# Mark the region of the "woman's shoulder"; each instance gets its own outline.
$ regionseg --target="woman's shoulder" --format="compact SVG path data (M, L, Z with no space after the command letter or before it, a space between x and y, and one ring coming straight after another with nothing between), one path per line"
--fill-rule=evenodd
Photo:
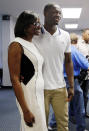
M12 42L11 42L8 48L8 51L15 52L23 52L23 49L20 43L15 41L14 41Z

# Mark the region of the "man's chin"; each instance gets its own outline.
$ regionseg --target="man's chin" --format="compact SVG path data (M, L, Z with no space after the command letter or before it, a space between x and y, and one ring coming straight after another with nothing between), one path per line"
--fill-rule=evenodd
M57 25L60 23L58 22L53 23L56 25Z

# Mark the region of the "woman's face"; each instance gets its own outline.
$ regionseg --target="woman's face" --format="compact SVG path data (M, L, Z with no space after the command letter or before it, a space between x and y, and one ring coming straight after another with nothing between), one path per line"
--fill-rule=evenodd
M32 24L30 25L29 26L26 31L26 35L39 35L41 31L41 26L39 18Z

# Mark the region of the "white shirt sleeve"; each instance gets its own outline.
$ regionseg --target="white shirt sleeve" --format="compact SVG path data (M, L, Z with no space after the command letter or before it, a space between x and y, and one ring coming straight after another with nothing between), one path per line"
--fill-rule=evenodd
M69 33L66 33L66 37L65 38L66 42L66 46L65 53L71 52L71 42Z

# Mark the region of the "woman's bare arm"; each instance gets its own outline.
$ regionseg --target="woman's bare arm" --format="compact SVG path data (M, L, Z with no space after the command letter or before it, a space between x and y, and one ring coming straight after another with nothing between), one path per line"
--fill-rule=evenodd
M28 108L26 101L25 101L23 89L22 89L20 81L20 69L21 61L22 51L23 51L20 44L15 42L13 43L9 46L8 53L8 63L10 75L11 80L13 88L14 88L14 91L17 99L22 109L24 116L25 122L26 122L30 123L34 121L34 117L33 115Z

